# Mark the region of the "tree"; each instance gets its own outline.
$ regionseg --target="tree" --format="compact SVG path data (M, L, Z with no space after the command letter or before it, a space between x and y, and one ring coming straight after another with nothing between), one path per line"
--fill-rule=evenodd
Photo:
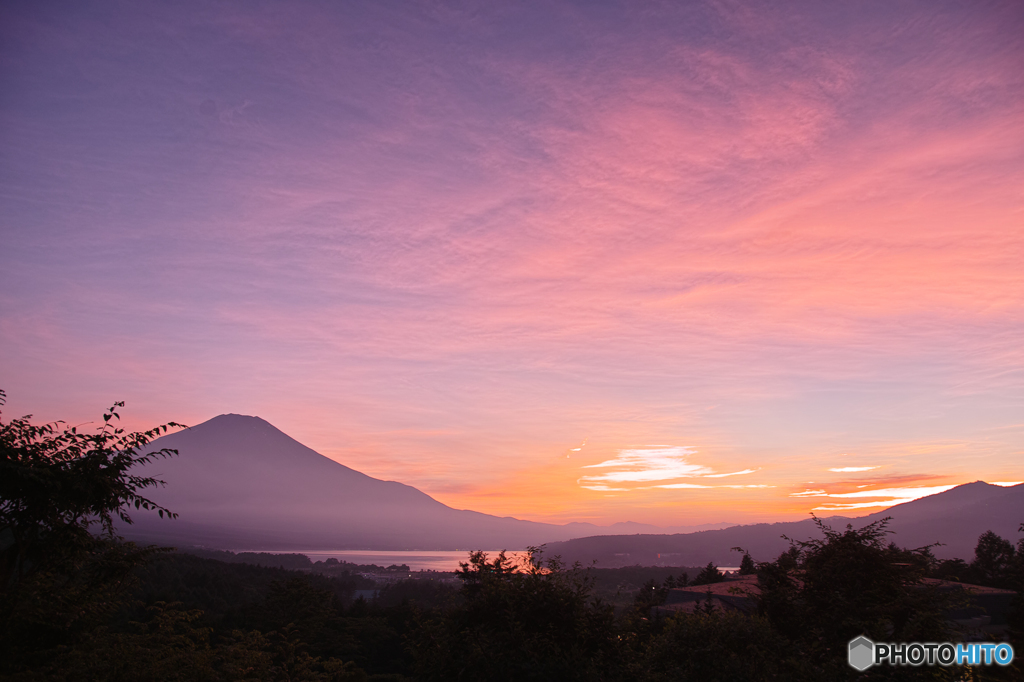
M956 558L939 561L931 572L931 577L946 580L958 582L969 582L971 577L971 567L962 559Z
M845 531L836 531L815 518L824 538L796 543L776 561L758 564L759 612L771 622L773 629L789 640L789 650L816 667L808 672L815 679L851 679L857 676L846 664L845 649L850 639L862 634L875 641L910 642L940 642L953 640L947 616L956 596L943 594L924 582L931 554L928 548L904 549L884 542L889 519L885 518L856 530L849 524ZM955 668L936 668L928 670L934 679L955 679L962 671ZM886 670L884 674L902 675L901 669Z
M484 552L472 552L467 563L462 563L459 576L463 582L459 602L434 619L425 621L414 639L413 652L416 659L418 678L425 680L601 680L609 677L609 662L616 650L611 609L591 599L592 582L578 565L566 569L557 557L541 562L538 548L530 548L524 560L516 561L502 552L490 561Z
M658 682L677 682L681 680L706 682L759 681L763 680L796 679L794 661L785 658L785 642L762 616L702 608L691 612L681 611L663 620L661 629L652 633L629 663L628 675L624 679Z
M691 584L692 586L696 586L715 583L724 581L725 577L717 568L713 562L709 562L698 574Z
M163 484L160 480L135 474L135 467L178 453L166 448L153 452L143 452L151 440L179 424L171 422L143 432L127 433L110 422L120 419L117 409L124 405L119 401L103 415L103 424L93 433L84 433L61 422L39 425L30 423L31 415L0 424L0 637L10 646L29 637L37 642L90 621L90 617L109 613L119 605L118 597L132 579L131 571L156 550L119 542L114 530L115 518L131 524L130 508L148 510L173 519L174 514L140 494L147 488ZM0 406L7 395L0 390Z
M972 578L982 585L1003 588L1014 588L1013 574L1015 566L1015 549L1012 543L991 531L987 531L979 537L975 552L975 560L970 564Z
M666 580L665 585L659 585L657 581L652 578L646 582L639 590L634 598L633 609L637 617L645 617L649 614L651 607L664 604L668 595L669 589L675 586L675 580L670 576L672 583L672 587L668 586L668 580Z

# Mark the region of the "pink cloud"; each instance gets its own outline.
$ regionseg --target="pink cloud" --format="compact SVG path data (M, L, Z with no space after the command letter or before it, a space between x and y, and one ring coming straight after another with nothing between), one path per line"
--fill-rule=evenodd
M978 468L1006 481L1019 477L1020 430L1011 414L1021 390L1024 234L1020 228L1024 138L1018 16L999 7L938 16L922 3L837 29L832 11L714 3L704 8L731 40L692 28L670 7L614 24L558 6L546 9L550 31L525 31L529 45L503 31L532 26L530 16L440 8L234 13L210 8L194 16L211 37L200 42L170 14L140 43L122 46L102 21L55 17L34 21L39 39L22 63L38 65L2 112L10 134L5 200L0 366L10 395L53 417L91 416L112 400L125 398L145 413L194 422L227 411L258 413L320 450L374 474L405 480L454 501L514 479L523 487L584 434L596 434L587 450L569 461L599 478L629 443L692 442L716 457L691 463L707 479L758 472L756 485L791 490L850 446L893 476L858 482L901 490L926 480L908 473L934 466L937 487ZM642 493L670 507L700 484L623 467L616 472L666 488ZM97 91L71 91L36 58L80 65ZM578 467L545 493L578 502ZM781 509L805 499L764 489L734 495L765 495ZM594 493L623 492L622 480L593 479ZM847 493L846 484L819 483L804 489ZM182 40L208 69L180 59ZM128 63L107 51L123 49L141 57ZM198 112L207 99L217 101L215 117Z

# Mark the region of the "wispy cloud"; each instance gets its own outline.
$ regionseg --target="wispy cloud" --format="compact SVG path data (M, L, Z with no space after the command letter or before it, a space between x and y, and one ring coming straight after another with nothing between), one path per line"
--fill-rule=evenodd
M720 478L738 475L742 475L746 474L755 473L758 469L747 469L735 472L718 474L710 474L706 475L706 478Z
M853 466L847 466L849 467L833 468L828 469L828 471L833 472L843 473L860 472L867 471L875 469L880 468L879 466L863 466L859 467Z
M638 505L590 511L611 521L631 518L648 496L685 497L687 488L744 480L785 490L759 499L757 514L814 504L814 488L837 493L947 483L970 461L977 477L1020 478L1020 416L1024 280L1020 275L1024 129L1020 39L1024 25L1017 3L949 4L939 13L925 0L887 4L887 11L837 14L829 3L665 3L580 12L577 2L505 3L463 8L444 3L297 3L293 11L184 0L184 8L128 2L107 17L92 3L13 3L0 24L5 94L0 100L0 371L10 395L38 417L84 419L110 395L146 412L134 426L171 418L194 424L226 411L260 414L314 448L360 470L437 492L447 503L515 515L609 493ZM807 470L855 475L868 460L887 472L931 471L938 477L809 483ZM702 453L665 446L591 457L600 434L603 443L701 443ZM473 496L490 485L515 472L519 491ZM738 489L721 500L757 498L758 489ZM834 504L873 505L875 498L836 498ZM821 459L853 448L858 459ZM552 478L544 468L552 458L564 467Z
M673 484L662 484L640 488L644 489L656 488L669 489L704 488L720 488L743 489L770 488L777 487L773 485L761 484L739 485L706 485L682 483L677 483Z
M578 447L570 448L566 456L567 458L572 457L570 453L575 452L579 452L583 450L587 442L586 437Z
M652 446L645 448L622 449L614 459L582 467L586 469L606 468L613 470L603 474L583 476L580 480L587 483L600 482L648 482L713 474L714 470L708 467L690 463L687 459L697 452L694 448L682 446Z
M694 463L690 459L698 453L694 447L659 445L640 448L621 449L613 459L582 467L586 469L611 469L606 473L582 476L577 482L581 487L592 490L605 491L608 483L617 484L631 483L638 484L686 478L715 479L755 473L757 469L750 468L726 473L717 473L710 467ZM772 487L765 485L714 485L686 482L675 482L650 485L635 485L629 490L730 488L734 489Z
M839 493L830 493L823 491L805 491L801 493L791 493L790 497L820 497L849 499L853 498L872 499L870 501L843 503L828 503L822 506L814 507L815 511L838 511L863 508L880 507L887 507L915 500L923 497L940 493L955 487L955 485L889 488Z
M813 511L841 511L865 508L889 507L898 502L887 501L885 502L873 502L851 503L842 504L838 503L825 506L815 507ZM900 500L904 502L909 500Z
M606 492L625 492L631 489L625 488L615 488L607 486L600 484L591 484L581 486L590 490Z

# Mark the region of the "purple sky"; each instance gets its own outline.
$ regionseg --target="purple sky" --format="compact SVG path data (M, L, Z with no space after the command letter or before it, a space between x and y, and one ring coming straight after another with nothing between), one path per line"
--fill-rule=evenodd
M848 504L883 506L960 482L1024 480L1024 11L1021 2L705 3L6 3L0 9L0 386L10 395L5 414L86 422L115 400L126 400L126 423L137 428L172 419L193 424L227 411L261 416L309 446L368 474L411 484L453 506L540 520L642 521L665 524L792 518Z

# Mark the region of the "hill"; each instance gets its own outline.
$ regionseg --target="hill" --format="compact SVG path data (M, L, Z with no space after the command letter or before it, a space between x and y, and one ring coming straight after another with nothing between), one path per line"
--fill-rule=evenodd
M898 505L881 512L858 518L829 517L822 520L837 530L851 524L858 528L885 517L893 517L887 528L893 532L892 539L901 546L920 547L938 542L944 544L932 550L938 557L971 559L979 535L989 530L1014 541L1019 537L1018 528L1024 520L1024 485L1001 487L979 481L959 486L941 493ZM737 565L739 556L732 547L743 547L758 561L773 559L790 546L784 536L798 540L821 537L812 518L803 521L735 526L725 529L683 534L652 534L591 537L553 543L546 548L547 553L559 555L569 562L580 561L586 565L595 560L598 566L611 567L634 565L701 565L711 561L719 565Z

